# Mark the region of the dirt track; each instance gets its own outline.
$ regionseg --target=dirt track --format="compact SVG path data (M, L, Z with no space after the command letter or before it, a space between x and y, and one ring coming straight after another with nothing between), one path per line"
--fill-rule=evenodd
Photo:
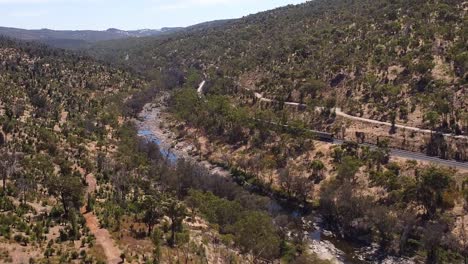
M116 264L121 263L120 256L122 252L116 245L108 230L100 227L99 220L93 212L86 212L86 204L81 210L82 213L86 221L86 225L90 230L90 231L96 238L96 243L103 248L107 262L111 264ZM96 180L93 174L88 174L86 177L86 181L88 184L87 193L94 193L97 187Z
M368 123L382 125L392 127L392 124L388 122L384 122L376 120L365 118L353 116L345 113L339 108L333 108L337 116L340 116L348 119L360 121ZM434 131L408 126L398 124L394 124L396 128L424 133L429 134L434 133ZM448 133L441 134L445 137L460 139L468 139L468 136L448 134ZM263 95L259 93L255 93L255 97L261 101L268 102L274 102L274 100L263 97ZM293 102L284 102L285 105L298 106L307 107L307 105ZM317 107L315 111L322 111L324 107Z

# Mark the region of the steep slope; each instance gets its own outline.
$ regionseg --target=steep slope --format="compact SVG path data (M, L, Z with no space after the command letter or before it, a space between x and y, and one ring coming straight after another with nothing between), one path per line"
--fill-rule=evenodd
M249 88L265 94L270 98L285 101L304 101L322 105L338 105L349 113L384 121L403 123L460 134L467 134L467 100L466 95L468 59L467 42L467 2L460 0L403 1L335 0L330 1L318 0L295 6L290 6L253 15L206 29L156 38L100 43L91 49L91 53L102 58L117 60L151 74L162 69L179 69L187 79L190 72L209 74L211 92L231 93ZM215 83L214 79L224 79L223 84Z
M79 210L84 200L84 177L93 172L95 153L99 145L110 146L114 140L110 135L114 129L118 127L119 107L124 97L133 91L143 89L145 83L126 72L88 58L30 43L21 43L0 37L0 174L2 178L2 187L0 192L0 244L2 251L1 262L25 263L34 259L38 261L43 258L68 262L79 257L78 252L83 251L83 259L98 261L103 256L98 253L100 245L93 242L93 235L85 225ZM81 246L68 243L83 238Z

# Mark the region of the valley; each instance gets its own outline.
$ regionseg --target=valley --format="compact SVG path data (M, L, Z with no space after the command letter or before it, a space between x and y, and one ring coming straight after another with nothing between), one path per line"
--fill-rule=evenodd
M126 2L110 3L104 1L71 2L69 7L60 1L0 1L0 8L8 11L0 19L9 25L51 25L57 29L74 23L77 15L86 14L97 29L113 23L120 28L146 28L163 19L169 25L184 25L151 30L59 30L0 27L0 263L73 263L100 264L104 263L269 264L467 264L468 256L468 2L461 0L318 0L288 5L289 0L278 0L284 6L262 12L250 2L220 1L190 1L167 5L153 1L145 5ZM259 12L233 19L226 13L251 9ZM254 5L274 7L269 1L260 1ZM22 12L37 7L31 18ZM56 15L41 16L42 8Z

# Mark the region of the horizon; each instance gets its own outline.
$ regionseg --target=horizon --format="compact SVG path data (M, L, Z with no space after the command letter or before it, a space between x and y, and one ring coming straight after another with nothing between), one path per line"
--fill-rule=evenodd
M259 0L255 1L241 0L180 0L176 1L154 0L141 0L128 3L124 0L109 1L105 0L0 0L0 27L34 30L47 29L57 31L63 30L68 31L94 30L103 31L113 28L127 31L131 30L156 29L178 27L186 27L206 22L212 21L238 18L292 4L303 4L307 0Z

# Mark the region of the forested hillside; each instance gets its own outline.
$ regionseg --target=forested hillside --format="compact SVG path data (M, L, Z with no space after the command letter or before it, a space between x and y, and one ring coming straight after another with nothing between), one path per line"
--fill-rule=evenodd
M91 51L94 55L126 63L150 75L169 69L175 77L188 79L195 74L208 74L209 91L213 93L238 93L247 88L262 92L265 96L282 101L308 102L317 105L337 105L352 114L390 122L398 122L460 134L467 134L467 101L466 93L468 60L467 41L467 3L461 0L396 0L392 1L348 0L318 0L295 6L290 6L250 16L208 29L172 35L167 37L138 39L97 44Z
M125 115L131 107L128 99L133 93L145 91L147 85L145 81L130 73L85 57L35 44L18 42L0 38L0 154L0 263L116 263L126 260L131 263L145 263L150 259L154 261L169 261L177 256L177 250L184 250L185 256L196 255L195 250L202 250L195 241L188 246L191 240L202 238L189 236L194 228L182 226L187 215L187 210L183 202L172 195L155 188L157 181L148 182L149 173L155 177L155 167L173 173L159 153L158 148L137 137L136 131ZM227 258L235 256L231 248L218 249ZM211 249L211 237L207 237L202 241ZM165 229L160 229L165 214L173 221L164 221ZM130 199L129 192L140 194ZM212 236L211 229L203 233ZM216 256L218 251L208 256Z
M156 144L138 136L132 120L134 114L141 110L141 101L148 101L155 93L155 89L147 89L148 83L136 75L89 58L35 44L19 42L1 38L0 43L0 237L0 263L173 263L183 260L187 263L245 263L259 260L278 261L282 257L292 260L319 262L314 255L295 247L286 234L300 231L281 229L273 223L273 218L269 214L269 202L263 197L251 194L224 178L212 175L204 169L181 160L173 165L161 153ZM152 82L168 89L174 85L172 80L160 79ZM255 230L260 225L263 230Z
M0 262L25 263L323 263L341 254L332 250L332 258L322 255L324 241L346 251L346 258L357 262L466 263L468 257L468 177L465 171L392 156L391 146L450 159L468 160L468 18L468 2L459 0L317 0L294 6L289 6L237 19L208 22L162 36L101 42L86 50L93 58L36 44L20 42L0 37ZM339 116L338 111L347 115L392 123L388 126ZM312 129L330 132L327 142L319 141ZM397 129L397 123L412 126L413 130ZM74 41L57 39L62 44L74 46ZM125 33L111 29L108 35ZM332 137L343 139L338 145Z
M144 88L144 82L123 71L97 62L90 58L81 57L35 44L21 43L0 37L0 160L2 183L0 194L0 262L28 263L40 263L47 260L67 262L79 258L91 260L101 258L97 252L96 242L80 212L84 204L86 191L85 176L95 171L95 151L104 145L109 147L113 140L107 136L118 127L119 107L127 93ZM68 242L82 240L82 245L76 247Z

